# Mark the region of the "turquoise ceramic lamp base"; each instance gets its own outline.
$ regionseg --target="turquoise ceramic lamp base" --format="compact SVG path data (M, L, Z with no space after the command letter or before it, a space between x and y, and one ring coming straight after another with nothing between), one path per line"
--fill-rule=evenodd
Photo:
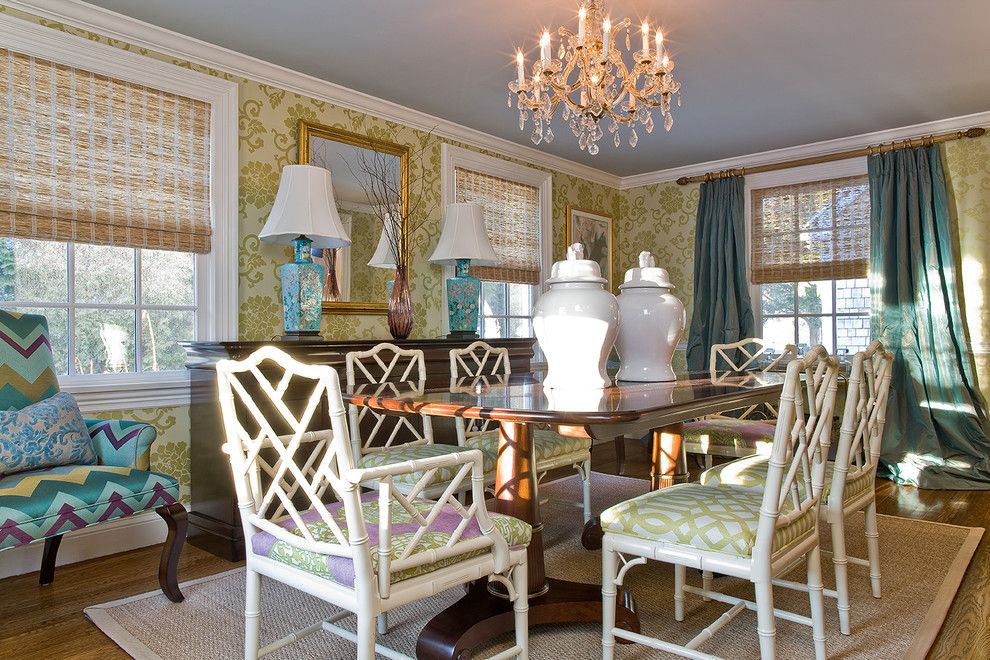
M319 337L322 314L322 298L324 282L324 269L322 265L313 262L311 256L311 240L303 236L293 239L294 251L294 261L280 266L284 324L284 333L283 340L305 340Z
M446 337L453 339L477 339L481 286L481 280L470 275L470 259L457 259L455 269L455 276L447 279L446 283L450 333Z

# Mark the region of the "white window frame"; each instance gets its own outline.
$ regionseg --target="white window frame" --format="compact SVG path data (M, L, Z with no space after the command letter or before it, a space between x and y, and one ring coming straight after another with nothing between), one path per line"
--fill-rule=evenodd
M444 216L447 205L456 199L455 181L455 169L460 168L474 171L538 188L540 199L541 230L540 235L540 291L544 291L546 275L552 264L552 226L553 218L552 173L507 160L491 156L445 143L441 145L441 223ZM447 313L446 279L454 274L453 266L445 266L443 270L444 285L442 287L442 330L444 335L449 332L449 317Z
M751 246L752 236L752 191L779 186L794 185L810 182L864 175L868 174L868 161L865 156L832 162L810 165L768 172L746 175L745 182L746 265L747 278L754 314L756 336L762 336L763 318L760 285L752 282ZM795 311L795 318L802 316Z
M106 45L0 13L0 47L43 59L203 101L211 105L211 200L212 252L195 257L197 321L197 341L237 339L237 298L238 276L237 256L238 132L238 83L194 71L147 56ZM186 371L60 376L61 389L75 394L83 411L95 411L189 405L189 377Z

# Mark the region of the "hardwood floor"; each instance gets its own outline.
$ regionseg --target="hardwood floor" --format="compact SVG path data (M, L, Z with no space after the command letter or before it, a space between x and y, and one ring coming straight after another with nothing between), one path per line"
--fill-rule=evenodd
M38 586L37 573L0 580L0 658L48 660L62 658L108 660L128 657L83 616L82 611L87 606L157 589L157 565L160 547L151 547L57 568L54 584L47 587ZM942 630L929 656L933 658L990 658L990 541L984 537L969 568ZM990 527L990 491L923 491L877 480L878 510L882 513L968 526ZM187 544L179 568L180 580L188 580L231 569L234 565ZM638 442L628 441L626 453L625 475L647 479L649 472L648 456ZM595 471L616 472L615 456L611 447L601 446L594 450ZM564 470L562 477L572 473Z

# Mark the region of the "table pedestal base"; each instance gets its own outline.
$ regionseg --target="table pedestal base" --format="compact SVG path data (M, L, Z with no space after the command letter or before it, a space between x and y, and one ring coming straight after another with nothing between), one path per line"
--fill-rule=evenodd
M433 618L422 631L418 639L416 657L440 660L458 660L469 657L475 649L495 636L515 630L512 605L508 600L491 594L484 579L472 584L467 594L453 605ZM558 623L600 622L602 614L601 589L598 585L580 583L548 578L549 589L546 594L529 599L529 626ZM619 588L616 612L616 626L639 633L639 622L631 595Z

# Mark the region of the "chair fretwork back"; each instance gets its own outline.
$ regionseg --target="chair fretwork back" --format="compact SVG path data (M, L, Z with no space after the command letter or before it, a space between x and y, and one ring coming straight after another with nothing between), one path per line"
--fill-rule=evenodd
M731 376L746 372L767 373L786 363L788 357L793 360L798 357L797 347L788 343L779 355L764 365L759 365L758 361L767 355L770 350L762 339L753 337L740 340L739 342L712 345L709 364L710 376L716 382ZM754 404L734 415L738 419L776 419L778 410L771 404Z
M450 358L450 374L452 378L473 377L479 376L494 375L508 376L511 372L508 349L494 347L482 341L476 341L462 349L451 349L449 354Z
M426 379L425 356L422 350L404 349L386 341L366 351L351 351L346 356L347 387L349 391L377 396L398 394L400 387L404 390L422 391ZM428 416L414 415L385 414L364 406L352 405L348 405L351 439L356 456L385 450L398 445L409 446L429 444L433 442L432 422Z
M355 471L338 376L330 366L302 364L275 347L263 347L243 361L222 360L217 366L220 401L226 437L225 451L229 456L248 544L256 530L264 531L298 548L326 554L351 557L354 562L356 588L377 588L382 598L388 597L394 573L483 550L491 550L501 571L508 563L508 547L486 512L480 452L473 452L472 462L460 465L442 495L432 502L419 497L442 466L428 468L410 492L402 493L391 479L407 466L403 464ZM378 565L375 569L370 547L371 542L359 494L359 484L371 480L378 481L377 552ZM291 381L298 392L300 380L313 383L300 414L292 412L284 399ZM242 382L242 378L258 386L264 403L270 404L276 415L266 415ZM329 511L325 501L332 496L344 505L344 525ZM270 361L284 371L274 384L259 366ZM469 507L460 503L456 496L468 480L473 495ZM309 430L312 425L319 425L321 408L326 403L331 429ZM305 444L316 445L301 466L297 456ZM393 511L407 513L411 521L394 522ZM300 534L294 534L281 525L291 519ZM262 450L274 449L275 461L264 460ZM296 504L300 490L306 505L302 512ZM247 420L259 431L249 432L241 419ZM280 435L275 427L285 425L291 432ZM472 453L449 457L449 464ZM330 540L318 528L325 524ZM440 547L436 540L442 534L446 539ZM392 527L402 525L398 533Z
M827 460L838 379L838 363L820 346L815 346L805 357L792 360L787 367L773 442L768 463L767 481L757 535L757 548L770 555L775 529L787 525L817 506L822 492L826 460Z
M842 502L842 495L845 483L869 472L875 476L885 424L885 416L892 373L893 354L885 349L880 340L875 340L863 351L854 356L847 387L845 404L836 456L832 490L838 501Z
M450 367L451 389L466 388L474 389L477 385L486 385L498 380L504 381L511 373L508 348L495 348L483 341L475 341L464 349L450 349ZM457 417L456 422L459 444L463 445L466 439L486 433L498 427L498 423L492 420L465 420Z
M348 538L366 539L357 487L342 478L343 473L354 467L338 376L330 366L302 364L275 347L268 346L258 350L243 361L223 360L217 364L218 389L226 439L224 450L229 456L247 541L258 529L293 545L318 552L358 558ZM296 391L310 386L301 411L293 412L285 398L290 382ZM326 507L328 492L343 505L347 522L345 531ZM313 532L316 524L326 525L333 541L322 540ZM300 534L294 534L282 526L290 518ZM330 429L320 428L324 409L329 417ZM244 382L262 394L252 396ZM279 370L276 382L269 376ZM279 433L276 427L288 429L288 433Z

